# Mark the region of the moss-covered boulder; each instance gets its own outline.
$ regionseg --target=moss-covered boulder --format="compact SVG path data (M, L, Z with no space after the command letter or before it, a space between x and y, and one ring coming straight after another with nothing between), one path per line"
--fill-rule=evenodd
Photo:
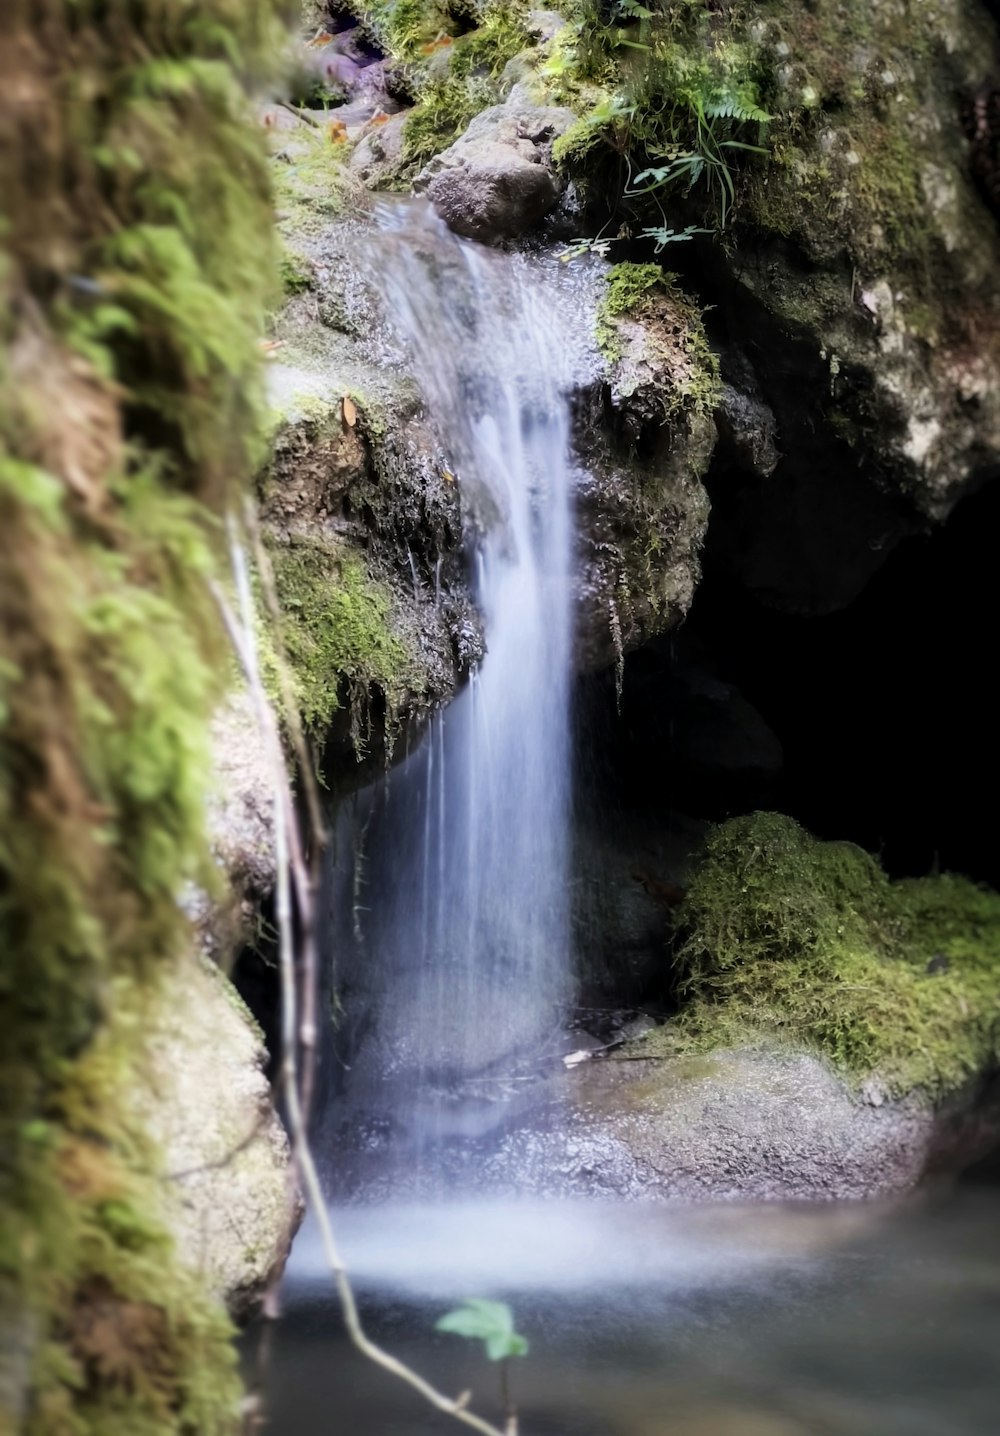
M246 87L263 81L284 34L279 4L208 0L195 8L11 2L0 13L0 678L0 1302L0 1426L39 1435L104 1431L226 1436L239 1426L240 1389L230 1323L216 1294L181 1260L161 1203L162 1156L148 1127L129 1112L121 1078L142 1046L144 1002L193 946L180 896L208 867L203 794L209 777L209 721L228 674L225 640L209 584L223 572L220 514L249 480L263 453L260 341L276 272L266 154L250 120Z
M761 813L730 821L714 831L677 916L682 938L677 954L680 1013L655 1039L664 1045L676 1041L704 1050L762 1035L810 1048L828 1059L860 1087L898 1097L917 1088L939 1098L994 1070L1000 1047L1000 895L953 875L890 882L873 857L849 843L819 842L784 815Z
M329 781L351 784L391 759L405 727L451 696L482 651L481 624L470 595L463 554L461 495L387 321L370 250L374 234L366 198L326 135L307 132L291 152L277 135L275 164L283 203L279 221L288 273L283 304L272 320L268 391L271 405L271 455L259 478L260 512L281 612L281 633L305 726L320 749Z
M782 814L760 813L729 821L712 831L675 916L675 951L670 979L676 1015L603 1060L586 1063L567 1075L543 1130L513 1134L507 1156L530 1145L535 1178L543 1190L686 1200L853 1199L904 1191L934 1171L953 1170L989 1153L1000 1138L1000 896L952 875L890 882L873 858L849 843L819 842Z
M901 535L943 516L1000 465L1000 350L995 282L1000 247L993 205L995 162L984 107L997 31L988 6L969 0L933 6L776 0L724 6L668 0L644 13L576 0L573 18L534 73L549 100L575 106L582 116L557 147L557 158L587 200L590 227L614 256L631 260L665 247L705 305L727 385L766 417L765 469L741 436L718 460L720 551L736 578L776 605L804 612L823 612L852 600ZM720 416L728 436L746 403L738 397Z

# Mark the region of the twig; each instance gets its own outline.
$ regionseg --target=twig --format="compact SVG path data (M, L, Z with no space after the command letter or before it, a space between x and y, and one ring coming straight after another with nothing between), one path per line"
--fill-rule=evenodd
M261 680L253 634L254 615L244 552L233 525L229 524L230 550L240 609L240 620L217 584L211 587L246 679L262 735L269 753L273 777L276 863L276 922L278 926L282 1005L282 1048L281 1071L294 1159L319 1227L324 1254L336 1285L348 1336L353 1345L367 1358L417 1391L431 1406L485 1436L505 1436L499 1428L466 1409L467 1392L455 1399L443 1394L415 1371L369 1338L363 1328L352 1285L338 1248L309 1142L298 1083L293 894L293 880L296 901L311 904L310 885L298 881L302 849L284 754L275 719ZM308 926L308 913L299 913L300 922Z
M297 107L286 101L277 101L278 107L282 108L292 114L301 121L317 129L322 128L321 123L301 107Z
M316 894L319 886L320 860L328 840L320 803L313 759L303 730L282 635L281 612L270 558L262 541L254 505L247 499L244 505L244 522L251 540L262 592L271 622L286 725L291 739L306 800L312 840L308 875L309 897L299 894L299 937L302 955L300 1043L302 1050L302 1089L301 1100L305 1125L309 1126L315 1085L318 1029L317 1012L319 981L317 942L314 919Z

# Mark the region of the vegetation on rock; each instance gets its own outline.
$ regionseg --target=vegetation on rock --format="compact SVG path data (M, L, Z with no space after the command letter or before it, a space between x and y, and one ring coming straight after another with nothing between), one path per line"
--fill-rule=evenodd
M158 1217L157 1181L116 1096L117 1044L135 1040L139 997L191 939L177 894L204 863L203 811L209 710L217 694L221 638L205 580L214 566L215 519L229 486L247 478L262 456L258 339L275 280L267 164L245 110L244 81L259 71L280 35L271 0L121 10L60 0L13 0L0 17L0 83L17 100L0 111L0 523L5 537L0 579L0 1157L0 1302L23 1315L35 1344L20 1394L32 1436L120 1430L208 1435L234 1427L238 1390L226 1319L176 1263Z
M359 557L346 549L339 555L328 545L294 540L289 546L271 548L277 592L282 609L284 642L296 684L303 725L320 739L339 708L349 705L358 755L364 750L363 728L367 717L373 688L379 690L390 715L409 683L416 682L416 666L391 625L389 594L366 573Z
M773 1038L820 1051L856 1082L873 1076L884 1092L897 1095L919 1088L938 1098L992 1067L1000 1055L1000 896L953 874L891 882L873 857L848 842L818 842L787 816L759 813L727 821L713 832L678 914L679 945L675 956L680 1005L679 1017L649 1040L674 1050L735 1046Z
M621 320L632 320L641 326L643 361L657 370L659 397L664 421L702 419L712 414L719 396L719 360L708 343L699 306L676 285L677 276L654 264L624 262L611 267L606 277L607 289L597 314L597 339L610 363L619 364L628 354L629 345Z

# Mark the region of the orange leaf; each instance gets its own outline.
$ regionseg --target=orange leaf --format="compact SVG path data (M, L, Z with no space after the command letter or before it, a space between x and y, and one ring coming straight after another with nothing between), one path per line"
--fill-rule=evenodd
M307 42L310 47L315 47L320 48L332 42L335 37L329 31L321 30L311 39Z
M330 141L336 144L343 143L347 138L347 128L343 121L335 120L330 123L328 130Z
M357 408L354 402L349 395L345 394L342 398L342 414L343 424L345 428L354 428L357 422Z
M450 47L453 43L452 37L444 35L440 35L434 40L421 46L421 53L429 55L439 50Z

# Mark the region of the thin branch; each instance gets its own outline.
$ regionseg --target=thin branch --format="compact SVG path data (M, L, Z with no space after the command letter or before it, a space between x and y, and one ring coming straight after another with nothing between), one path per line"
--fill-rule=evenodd
M278 927L282 1004L282 1048L281 1071L293 1153L309 1202L319 1226L324 1255L335 1282L349 1339L364 1356L415 1390L436 1409L486 1436L505 1436L501 1429L466 1409L467 1393L453 1399L441 1392L419 1374L369 1338L363 1328L354 1292L338 1247L309 1142L298 1083L293 888L296 901L311 903L310 885L297 880L296 873L301 864L302 849L287 768L274 715L261 680L253 632L254 617L245 555L233 525L229 524L230 550L240 610L239 620L218 584L212 589L248 685L262 735L269 753L273 777L276 861L276 922ZM300 925L308 914L299 912Z
M244 504L244 523L251 540L256 567L273 634L285 724L292 743L308 811L308 829L312 839L308 876L310 892L308 901L299 901L299 937L302 959L299 1041L302 1049L301 1076L303 1117L308 1128L312 1108L317 1060L319 979L317 941L314 919L315 899L319 886L320 860L327 843L327 835L321 807L313 757L303 729L282 634L282 616L270 558L262 540L254 504L247 498Z
M284 109L293 115L302 122L315 129L321 129L323 124L302 107L296 106L286 101L279 100L277 103L278 107Z

